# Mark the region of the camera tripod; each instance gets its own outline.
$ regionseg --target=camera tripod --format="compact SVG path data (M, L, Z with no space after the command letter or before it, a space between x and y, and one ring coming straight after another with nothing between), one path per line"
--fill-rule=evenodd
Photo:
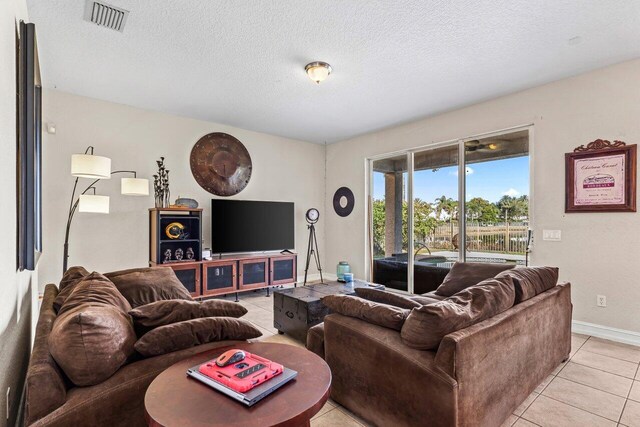
M312 256L315 260L316 266L320 274L320 283L324 283L322 273L322 268L320 263L319 254L319 250L316 235L314 222L308 225L309 233L309 238L307 254L304 279L303 287L307 282L307 275L310 263Z

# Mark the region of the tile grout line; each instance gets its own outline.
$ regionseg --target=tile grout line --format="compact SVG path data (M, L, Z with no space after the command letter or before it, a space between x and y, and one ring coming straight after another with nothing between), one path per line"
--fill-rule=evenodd
M633 385L633 380L630 388L628 392L627 391L627 396L622 396L600 388L587 384L583 383L578 380L567 378L559 375L565 369L563 368L556 376L565 380L591 388L600 391L607 393L611 395L625 399L628 399L631 389ZM599 371L607 374L614 375L620 378L625 379L629 379L629 378L621 376L605 371L600 370L584 365L579 365L581 366ZM580 364L575 363L578 365Z
M587 349L583 349L581 350L592 354L596 354L600 356L609 357L616 360L625 362L638 365L640 362L637 362L631 361L617 357L592 351L591 351Z
M632 383L628 393L627 392L627 397L623 406L623 407L622 411L618 420L618 424L621 424L621 420L624 414L627 405L629 400L633 400L630 397L631 392L634 386L635 381L635 377L636 377L640 368L640 366L636 368L636 372L634 376L634 379L632 379Z
M570 359L571 362L576 364L600 371L603 372L618 376L623 378L632 379L633 381L633 378L618 374L599 368L582 363L574 361ZM637 366L636 369L638 369ZM568 360L567 363L569 362ZM631 363L633 362L628 362Z
M323 414L319 416L314 416L310 421L318 420L319 419L325 416L335 410L338 409L337 406L333 406L332 408L327 411Z
M562 377L560 377L561 379L577 384L581 385L585 387L590 388L594 390L600 391L607 394L626 400L628 398L618 395L614 394L610 392L603 390L597 388L589 385L583 384L577 381L570 379Z
M629 399L626 399L621 412L619 417L617 423L620 424L622 417L626 408L627 403Z
M524 419L524 420L529 422L535 425L535 426L542 427L541 425L534 422L522 416L518 418L520 418Z
M565 402L550 396L546 395L544 395L544 397L555 401L582 411L611 422L617 423L618 422L603 416L584 409L576 406L572 404Z

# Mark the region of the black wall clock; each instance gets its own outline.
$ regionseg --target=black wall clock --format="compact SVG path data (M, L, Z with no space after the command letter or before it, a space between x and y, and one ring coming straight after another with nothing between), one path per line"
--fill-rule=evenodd
M344 217L350 215L354 208L355 202L355 198L353 192L347 187L340 187L335 193L333 199L333 206L335 211L339 216Z

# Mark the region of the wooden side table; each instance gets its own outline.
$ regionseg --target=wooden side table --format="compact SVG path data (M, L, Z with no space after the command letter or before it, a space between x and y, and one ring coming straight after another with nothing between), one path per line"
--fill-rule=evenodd
M158 427L179 427L212 426L247 427L285 426L289 427L310 425L310 420L322 407L328 399L331 381L331 373L327 364L318 356L303 348L283 344L269 343L241 343L234 346L217 348L192 356L173 365L160 374L150 385L145 395L145 417L149 426ZM250 408L191 378L186 375L187 369L214 358L231 348L239 348L282 364L298 372L299 376Z

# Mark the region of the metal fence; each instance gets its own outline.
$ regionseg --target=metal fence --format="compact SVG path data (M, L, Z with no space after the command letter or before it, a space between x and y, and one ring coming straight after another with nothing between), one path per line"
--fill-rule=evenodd
M520 254L524 254L527 246L528 224L520 222L516 223L483 224L476 222L467 222L466 237L468 250L475 251ZM457 250L459 243L459 231L457 221L450 223L438 225L433 232L426 239L425 243L430 249L451 250Z

